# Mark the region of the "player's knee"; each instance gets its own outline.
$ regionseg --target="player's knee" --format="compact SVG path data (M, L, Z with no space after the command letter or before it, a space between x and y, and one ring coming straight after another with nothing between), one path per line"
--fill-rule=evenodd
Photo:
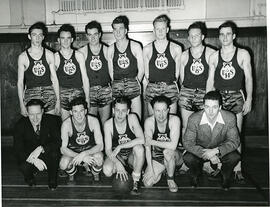
M62 157L60 161L59 166L61 170L67 170L69 165L69 159L67 159L64 157Z
M105 162L103 166L103 172L106 177L111 177L113 173L113 165L107 162Z
M101 152L97 152L99 153L96 153L92 156L94 157L96 161L96 165L99 166L101 166L103 163L103 153Z
M175 158L175 150L167 149L166 148L163 152L164 156L164 159L167 161L169 161Z
M137 157L144 157L144 147L140 144L133 147L134 156L135 155Z
M151 179L145 180L143 182L145 187L148 188L153 186L154 184L153 179L149 178Z

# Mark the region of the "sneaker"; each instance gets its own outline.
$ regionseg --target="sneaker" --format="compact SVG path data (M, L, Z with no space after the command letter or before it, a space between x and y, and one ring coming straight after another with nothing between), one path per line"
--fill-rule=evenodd
M244 184L245 183L245 179L241 171L234 171L234 180L237 180L235 181L241 184Z
M133 187L130 193L132 194L130 195L139 195L140 194L139 189L139 182L138 181L134 181L133 183Z
M207 178L209 179L207 180L213 181L217 181L221 179L221 171L218 167L217 169L209 174L208 174Z
M170 179L168 181L167 179L168 188L169 186L169 191L174 193L178 191L178 187L174 180Z

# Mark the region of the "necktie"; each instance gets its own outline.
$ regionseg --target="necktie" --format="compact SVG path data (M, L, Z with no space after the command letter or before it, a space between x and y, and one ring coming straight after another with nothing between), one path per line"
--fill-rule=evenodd
M37 125L36 127L36 131L35 131L38 136L40 135L40 125Z

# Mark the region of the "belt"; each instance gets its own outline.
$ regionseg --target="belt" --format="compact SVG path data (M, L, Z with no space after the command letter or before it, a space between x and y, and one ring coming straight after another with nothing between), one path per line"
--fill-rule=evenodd
M240 90L220 90L221 93L227 93L227 94L240 92Z
M193 88L187 87L183 85L183 87L188 89L195 90L196 91L201 90L205 91L207 89L203 88Z
M149 82L149 83L161 85L170 85L175 83L173 82L165 82L162 81L158 82Z

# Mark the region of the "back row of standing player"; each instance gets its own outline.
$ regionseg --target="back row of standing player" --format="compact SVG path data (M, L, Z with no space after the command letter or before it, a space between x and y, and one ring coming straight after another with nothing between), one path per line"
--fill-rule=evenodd
M60 50L54 54L41 45L46 34L46 27L39 22L30 27L28 36L32 45L18 57L18 93L22 115L28 116L25 105L31 98L40 99L45 103L47 113L57 114L61 112L62 121L69 116L69 102L76 97L84 96L91 114L99 114L102 126L111 115L111 102L115 97L127 96L131 101L131 111L136 113L141 119L142 113L141 95L143 91L144 100L147 105L149 114L153 113L150 102L155 96L164 95L171 99L170 113L177 113L177 103L179 103L182 121L182 134L185 130L188 118L193 112L202 109L203 103L203 97L206 92L216 89L223 95L223 108L236 113L238 129L241 131L243 116L251 111L252 93L253 88L250 56L247 50L236 47L234 43L236 36L236 25L230 20L219 26L219 39L222 47L217 51L203 44L205 36L205 28L203 22L195 22L188 27L188 37L191 47L182 53L181 47L168 39L169 25L169 18L165 15L159 15L153 22L153 31L155 40L147 45L142 49L141 44L127 37L129 23L126 16L117 16L112 23L113 32L116 42L108 47L101 42L102 31L100 23L93 21L88 23L85 28L88 44L78 50L72 49L71 45L75 38L75 31L73 26L64 23L58 31L58 41L60 45ZM245 83L246 99L243 93L243 81ZM179 79L181 87L180 93L177 83ZM236 167L237 171L241 171L240 163ZM141 81L144 85L141 91Z

